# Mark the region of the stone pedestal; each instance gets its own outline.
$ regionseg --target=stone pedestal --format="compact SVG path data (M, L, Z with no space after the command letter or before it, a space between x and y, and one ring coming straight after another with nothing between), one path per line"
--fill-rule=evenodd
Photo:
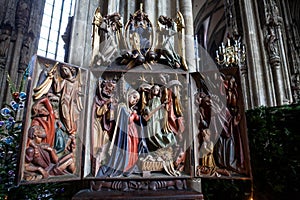
M205 198L203 198L203 194L192 190L167 190L145 191L125 191L127 192L119 191L96 191L86 190L82 190L73 196L72 200L93 200L100 199L104 200L111 199L128 199L132 200L143 199L143 200L148 199L184 199L188 200L195 199L199 199L201 200Z

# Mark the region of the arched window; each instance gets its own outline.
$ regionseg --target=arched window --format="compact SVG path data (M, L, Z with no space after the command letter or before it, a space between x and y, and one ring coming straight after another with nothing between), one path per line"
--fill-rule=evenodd
M41 56L53 59L60 61L64 61L64 42L62 38L67 26L69 18L69 16L73 16L74 10L75 0L46 0L45 4L42 24L37 54Z

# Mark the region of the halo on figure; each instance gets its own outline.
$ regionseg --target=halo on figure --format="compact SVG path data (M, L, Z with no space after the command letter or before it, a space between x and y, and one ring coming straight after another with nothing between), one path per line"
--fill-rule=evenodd
M147 15L143 10L143 4L140 4L140 9L136 11L133 15L130 15L130 20L126 23L125 28L125 42L128 50L138 50L140 54L141 52L141 48L137 46L135 42L139 43L138 45L142 44L141 37L138 32L129 29L135 28L138 28L138 26L142 27L145 31L149 30L150 31L150 35L146 39L150 40L149 41L149 46L146 47L147 51L142 54L146 55L152 48L154 44L154 35L153 26ZM131 30L133 32L130 34Z

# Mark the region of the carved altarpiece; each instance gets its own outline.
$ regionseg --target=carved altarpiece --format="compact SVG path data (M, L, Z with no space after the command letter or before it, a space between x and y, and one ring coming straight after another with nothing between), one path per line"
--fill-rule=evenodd
M50 182L85 179L91 181L91 191L119 190L123 191L171 189L186 190L191 182L203 177L232 178L251 178L244 110L238 70L234 68L199 73L189 71L185 58L184 27L184 20L179 10L175 19L160 15L156 28L141 8L131 16L125 27L119 22L120 16L117 12L103 17L97 8L93 22L93 55L90 68L83 68L36 56L30 65L31 78L28 91L30 98L27 105L19 174L20 182L26 184L31 183Z

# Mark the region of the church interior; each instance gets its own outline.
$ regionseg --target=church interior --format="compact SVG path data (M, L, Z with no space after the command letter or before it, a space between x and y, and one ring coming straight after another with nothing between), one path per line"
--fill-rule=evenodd
M0 121L0 168L1 176L0 199L211 199L290 199L299 195L299 129L297 125L300 113L300 4L295 0L133 0L38 0L2 0L0 4Z

